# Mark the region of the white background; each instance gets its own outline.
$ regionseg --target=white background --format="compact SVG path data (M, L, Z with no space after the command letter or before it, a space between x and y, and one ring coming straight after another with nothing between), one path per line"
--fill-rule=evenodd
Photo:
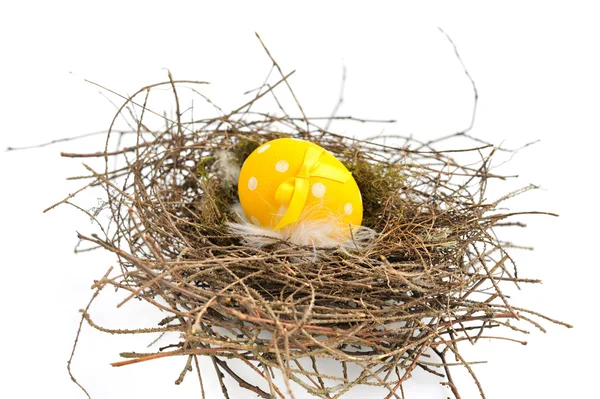
M101 151L101 137L27 151L5 152L5 147L29 145L108 128L114 108L84 77L126 94L166 78L166 67L178 78L211 81L206 93L225 109L241 104L243 92L261 84L271 64L254 35L258 31L285 71L297 70L291 81L308 115L328 115L335 104L343 65L348 69L345 102L339 114L399 120L395 126L373 126L373 130L432 138L463 129L469 124L472 96L470 86L439 26L452 37L478 87L481 99L473 134L481 139L515 148L540 138L541 142L520 152L500 171L521 176L505 186L510 189L534 182L544 188L506 203L514 211L541 210L559 213L561 217L526 217L527 229L512 231L511 240L536 249L515 253L523 277L541 278L545 283L512 293L514 302L576 325L572 330L547 324L547 335L532 330L526 346L501 342L485 342L464 350L469 360L489 361L474 367L489 398L597 398L598 331L594 326L599 279L598 248L597 154L600 123L600 26L594 2L513 1L493 2L397 2L223 2L218 7L195 2L30 2L0 6L0 126L1 320L0 397L43 397L84 398L83 394L70 380L65 369L79 320L78 310L88 302L92 280L101 277L114 260L102 253L74 256L75 230L87 233L93 228L85 216L66 206L42 215L42 210L79 187L64 178L84 173L80 161L60 158L59 151ZM109 366L121 350L143 350L152 337L119 337L97 333L86 326L73 367L76 376L95 398L199 397L197 382L191 374L179 388L173 384L183 364L182 359L166 359L115 369ZM133 305L117 310L115 306L121 296L108 294L90 311L107 327L146 325L157 320ZM406 385L407 398L444 398L451 394L434 379L419 374ZM469 376L457 368L455 377L465 399L478 397ZM219 389L206 363L205 384L209 398L218 398ZM348 134L361 135L369 128L337 125ZM365 388L346 397L381 397ZM82 197L79 203L90 208L96 205L94 194ZM253 395L232 387L232 398Z

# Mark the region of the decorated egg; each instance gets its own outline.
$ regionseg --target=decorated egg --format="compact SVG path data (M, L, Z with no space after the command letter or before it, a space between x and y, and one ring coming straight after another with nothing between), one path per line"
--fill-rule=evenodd
M282 138L267 142L256 149L245 161L241 169L238 182L238 192L241 206L247 218L254 226L273 231L287 231L298 229L315 232L320 231L331 237L350 240L352 230L362 223L362 201L360 191L352 175L338 159L325 149L308 141L289 138Z

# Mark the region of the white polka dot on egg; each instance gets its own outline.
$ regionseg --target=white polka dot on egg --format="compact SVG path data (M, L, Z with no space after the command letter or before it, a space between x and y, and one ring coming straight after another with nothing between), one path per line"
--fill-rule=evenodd
M258 148L257 153L260 154L264 152L268 149L270 148L270 144L268 143Z
M313 196L317 198L323 198L326 192L326 188L322 183L318 182L312 185L311 190Z
M348 215L352 214L353 208L352 204L349 202L344 205L344 212L347 216Z
M278 172L283 173L287 171L289 167L289 163L288 162L284 160L281 160L276 163L275 168Z
M249 178L248 183L248 189L252 191L256 189L258 185L258 181L257 181L256 177L253 176Z

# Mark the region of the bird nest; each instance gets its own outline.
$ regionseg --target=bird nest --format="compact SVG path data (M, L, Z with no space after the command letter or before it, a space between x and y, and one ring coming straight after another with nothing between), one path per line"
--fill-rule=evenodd
M514 214L500 210L498 204L517 193L511 193L495 202L485 199L489 179L505 179L489 171L495 148L461 133L426 143L407 137L359 140L337 135L321 127L324 120L256 112L251 108L288 81L284 75L277 83L263 86L249 102L229 113L184 123L179 91L197 84L170 80L143 88L125 101L115 116L129 118L131 130L119 131L111 124L103 152L63 156L104 159L104 170L88 166L90 182L85 188L102 187L110 222L98 221L99 234L80 235L81 241L115 254L121 271L108 273L94 283L95 297L109 285L124 293L122 304L135 297L163 314L159 324L134 330L112 330L96 325L86 307L82 320L103 331L136 334L178 332L173 341L155 353L121 353L125 360L112 364L116 367L166 357L181 356L184 368L177 382L195 367L202 382L198 356L210 357L225 396L232 381L264 398L292 397L295 390L302 389L320 398L339 398L358 384L379 387L384 398L404 398L402 386L418 368L439 376L457 398L461 397L450 373L452 364L466 367L484 396L472 367L460 352L461 340L474 344L483 338L511 339L501 332L526 332L515 320L541 328L539 320L557 322L533 311L511 305L502 290L507 286L538 281L519 278L509 251L512 245L497 238L496 227L514 224ZM364 210L363 225L377 233L367 244L344 250L297 245L283 240L261 248L244 245L244 239L229 230L227 222L236 221L237 185L233 172L253 150L270 139L293 137L315 142L335 155L351 172L362 193ZM151 93L163 87L173 93L175 117L163 117L165 127L150 129L145 119L153 112L146 104ZM441 150L454 141L462 143L458 149ZM98 212L86 211L93 218Z

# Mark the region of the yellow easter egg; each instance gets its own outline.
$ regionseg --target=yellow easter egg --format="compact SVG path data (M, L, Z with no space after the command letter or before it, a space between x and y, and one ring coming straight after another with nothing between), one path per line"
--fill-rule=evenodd
M333 223L350 236L350 226L360 226L362 219L362 201L359 188L351 174L337 158L323 148L311 142L288 138L281 138L266 143L257 148L245 161L241 170L238 183L238 192L241 205L247 217L255 226L275 230L279 230L308 223Z

